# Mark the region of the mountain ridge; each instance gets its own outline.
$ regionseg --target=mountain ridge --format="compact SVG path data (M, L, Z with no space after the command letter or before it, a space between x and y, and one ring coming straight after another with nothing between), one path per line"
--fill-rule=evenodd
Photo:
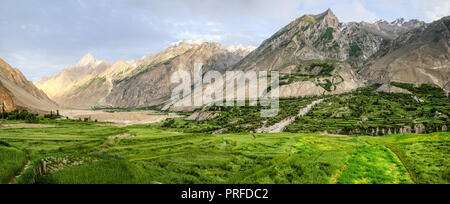
M5 105L6 111L21 110L27 110L31 112L43 114L51 111L55 111L58 107L56 103L49 98L43 91L34 86L32 82L28 81L19 69L11 67L7 62L0 58L0 106Z
M51 89L55 84L46 85L46 79L41 80L35 84L57 101L67 107L86 108L96 106L134 108L167 106L172 85L167 78L177 69L186 70L192 74L193 64L198 61L204 63L204 72L214 69L222 72L227 70L254 71L280 71L281 79L281 97L292 97L337 94L352 91L362 86L378 83L388 85L391 81L412 82L395 76L407 76L415 80L415 84L428 83L434 84L450 91L447 68L443 68L443 72L420 67L430 67L439 56L448 57L442 47L434 54L427 54L432 48L424 46L414 47L409 39L420 38L428 27L439 23L439 20L429 24L415 19L407 21L402 17L390 23L381 20L374 23L360 22L341 23L331 9L324 12L316 15L304 15L282 28L256 48L232 47L223 46L216 42L205 40L183 40L172 44L161 52L153 53L135 61L127 62L120 60L112 65L107 64L100 68L91 68L99 62L88 53L76 66L81 70L91 67L85 75L78 77L60 77L67 69L51 79L60 78L60 85L67 79L72 85L58 93ZM392 58L410 52L423 57L418 60L407 59L413 63L403 69L391 69L392 62L401 62ZM440 41L436 45L442 45L448 37L444 34L428 33ZM449 61L443 58L440 65L444 66ZM401 51L397 48L408 46ZM386 80L386 76L391 76L391 80ZM79 106L74 104L84 104Z
M127 106L130 104L140 107L156 105L166 102L168 97L170 97L170 91L169 87L173 87L170 82L169 77L169 73L174 72L178 68L186 70L192 73L194 64L198 61L205 63L205 71L209 69L216 69L223 70L241 59L253 50L252 47L234 46L224 46L214 41L204 40L183 40L172 44L162 51L145 56L135 61L127 62L123 60L119 60L112 65L106 66L101 69L91 66L99 63L96 59L89 54L82 58L77 65L66 69L56 76L38 81L36 85L46 91L55 100L64 107L84 109L94 107ZM137 91L137 95L145 96L149 93L143 93L142 89L149 89L154 90L149 94L153 96L146 99L138 97L131 97L128 99L124 99L124 95L130 94L130 92ZM75 68L77 74L86 69L91 71L86 74L82 75L76 81L74 76L63 76L67 73L69 73ZM55 83L66 84L65 80L71 82L64 90L55 92ZM133 90L128 87L132 84L134 79L153 88L144 87L135 82ZM157 87L166 90L162 92L153 87ZM149 78L154 81L150 84L146 82ZM147 76L147 79L141 77L142 75ZM167 74L164 77L161 73ZM135 102L129 102L135 100Z

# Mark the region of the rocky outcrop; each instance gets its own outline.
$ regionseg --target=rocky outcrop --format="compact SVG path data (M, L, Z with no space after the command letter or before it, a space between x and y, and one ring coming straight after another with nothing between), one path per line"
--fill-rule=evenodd
M16 106L15 105L12 97L10 92L5 88L1 82L0 83L0 111L2 111L4 107L4 109L7 113L8 112L15 110L16 110Z
M347 64L341 64L332 72L332 76L328 77L321 77L311 81L310 80L298 82L295 82L291 84L285 85L280 86L279 92L281 98L298 97L311 96L324 95L339 94L352 91L360 87L360 82L358 78L357 73ZM330 83L328 90L323 87L328 83Z
M426 129L426 127L422 124L416 124L414 128L416 134L421 134L425 133Z
M204 121L213 119L218 117L219 115L218 113L208 112L205 107L200 111L198 111L194 113L185 119L185 120L190 121Z
M383 85L375 91L379 92L392 93L396 93L413 94L410 91L400 88L393 86L389 84L383 84Z

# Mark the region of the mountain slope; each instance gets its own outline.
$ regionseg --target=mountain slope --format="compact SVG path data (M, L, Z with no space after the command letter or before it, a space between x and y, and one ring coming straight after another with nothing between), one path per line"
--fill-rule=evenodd
M450 92L450 87L449 83L450 79L450 16L432 23L407 32L383 47L370 61L368 65L362 72L362 76L371 83L382 83L387 84L394 81L397 82L410 83L418 85L423 84L434 84Z
M55 77L41 80L35 84L44 90L63 107L82 109L96 107L113 107L134 108L147 107L164 104L170 98L171 92L175 85L170 82L171 74L178 70L185 70L193 74L193 68L195 63L203 63L205 72L212 69L217 70L222 70L236 63L249 53L253 49L240 47L236 48L225 47L215 42L202 40L198 41L190 41L184 40L172 45L163 51L146 56L136 61L128 62L121 60L110 66L105 63L100 63L88 54L75 66L65 70ZM63 86L63 89L54 89L55 86Z
M64 69L61 73L56 76L44 78L35 83L37 87L45 91L48 95L50 97L58 102L58 98L65 93L76 86L84 83L95 77L111 66L108 62L104 61L100 61L94 58L91 54L86 54L75 66Z
M56 103L50 100L45 93L37 88L29 81L25 77L18 69L13 68L7 63L0 58L0 104L5 104L7 111L11 111L16 109L27 110L38 113L42 113L57 109Z
M378 51L383 43L396 38L402 33L419 26L424 23L416 20L406 22L402 21L390 23L381 21L374 24L362 22L358 23L353 22L347 23L340 23L338 19L330 9L325 12L318 15L306 15L299 18L280 30L270 38L263 42L261 46L252 53L244 60L235 66L235 68L245 70L280 70L288 66L310 60L322 60L331 58L341 61L350 60L354 62L360 62L366 60Z
M129 76L116 81L111 93L108 95L107 99L113 107L147 107L160 105L169 102L171 92L176 85L169 82L171 74L179 70L185 70L193 76L194 72L194 63L203 63L203 73L211 70L222 71L236 63L251 51L246 49L230 50L216 42L205 42L195 43L184 41L170 47L156 56L151 56L152 60L141 63L141 71ZM165 56L169 53L168 57L161 58L161 56Z

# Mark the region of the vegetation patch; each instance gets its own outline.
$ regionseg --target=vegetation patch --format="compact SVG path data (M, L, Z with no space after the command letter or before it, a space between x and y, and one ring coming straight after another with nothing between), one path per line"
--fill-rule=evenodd
M360 147L348 162L347 167L337 181L339 184L405 184L412 183L404 166L398 161L393 153L385 147L381 146L372 147L367 145Z
M334 28L328 27L330 28L327 28L325 32L320 36L316 43L327 43L332 41L333 39L333 33L335 32Z
M370 135L382 135L398 133L405 127L410 127L410 131L414 131L415 126L420 124L424 126L424 133L440 132L450 125L450 101L442 94L442 90L425 85L418 88L408 85L414 94L425 101L422 102L413 96L406 94L401 94L379 93L375 91L377 87L371 87L361 88L354 92L329 97L325 102L315 106L309 114L304 117L297 118L295 122L285 129L290 132L313 132L326 131L339 134Z
M74 92L74 93L78 93L91 87L91 88L96 86L100 86L106 82L106 78L104 77L97 77L92 79L88 82L89 83L84 84L81 86L77 87L75 91Z
M354 43L350 44L349 56L355 58L357 58L363 55L362 49L360 48L358 44Z
M7 184L16 176L20 173L27 162L27 158L25 153L24 152L11 147L7 147L2 145L0 145L0 184Z

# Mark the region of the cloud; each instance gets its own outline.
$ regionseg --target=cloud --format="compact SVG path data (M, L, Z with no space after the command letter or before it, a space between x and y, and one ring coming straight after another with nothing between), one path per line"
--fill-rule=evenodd
M446 16L450 15L450 1L436 1L435 3L431 3L430 1L430 7L425 13L426 18L430 21L434 21L442 18Z
M338 5L336 8L336 13L337 11L340 15L343 21L349 22L350 21L362 21L373 22L379 19L376 14L369 10L359 1L352 1L354 2L348 4Z
M306 14L318 14L331 7L341 21L372 21L377 18L391 20L401 17L422 19L431 21L449 14L449 0L339 0L226 0L172 0L168 1L152 0L67 0L63 1L45 0L34 1L24 0L2 0L0 20L0 56L12 65L21 69L28 78L35 80L43 76L55 74L67 66L73 64L86 53L89 52L99 59L105 59L112 63L120 59L133 60L163 49L172 43L184 39L198 39L202 38L218 41L225 45L233 45L256 46L296 18Z

